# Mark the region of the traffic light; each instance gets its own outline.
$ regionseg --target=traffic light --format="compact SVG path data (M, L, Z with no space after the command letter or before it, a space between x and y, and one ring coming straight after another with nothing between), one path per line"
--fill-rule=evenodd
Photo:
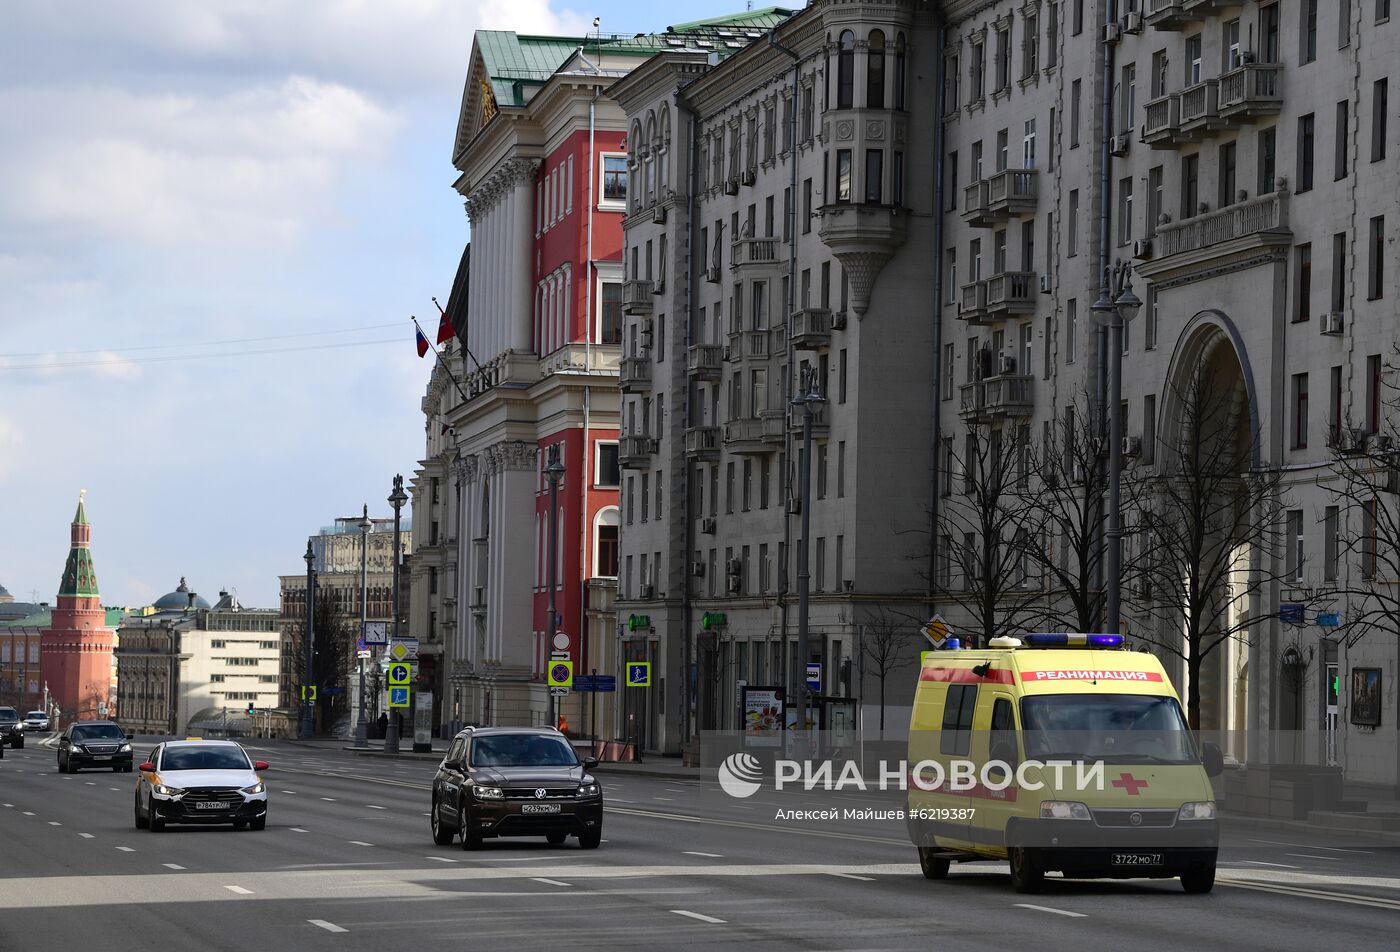
M253 716L255 713L255 709L254 702L249 702L247 706L246 712L249 716Z

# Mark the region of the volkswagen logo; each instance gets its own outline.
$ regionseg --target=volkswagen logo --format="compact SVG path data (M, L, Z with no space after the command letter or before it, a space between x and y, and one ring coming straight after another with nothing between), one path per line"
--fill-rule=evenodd
M1134 812L1130 815L1129 819L1132 826L1137 827L1141 825L1143 821L1143 815L1139 812Z
M541 799L545 798L546 794L545 788L535 788L534 794L537 799ZM1135 824L1142 822L1140 816L1135 814L1136 817Z

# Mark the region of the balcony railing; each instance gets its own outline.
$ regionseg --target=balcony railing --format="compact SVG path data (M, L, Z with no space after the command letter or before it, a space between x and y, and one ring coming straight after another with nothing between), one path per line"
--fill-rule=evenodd
M771 355L771 336L768 328L758 330L746 330L741 334L742 350L742 356L746 359L756 359L765 360Z
M1218 109L1222 118L1248 120L1256 117L1277 115L1281 111L1283 103L1282 91L1283 69L1279 64L1248 63L1223 74L1219 80Z
M733 420L723 426L723 443L730 452L749 455L773 452L782 447L784 436L784 415L782 410L761 411L757 418Z
M831 311L826 308L805 308L793 313L791 320L791 337L794 347L798 350L815 350L829 346L831 338Z
M1181 253L1195 251L1223 242L1255 235L1271 235L1285 240L1289 234L1288 205L1288 191L1280 190L1218 211L1159 226L1154 240L1155 260Z
M983 179L965 186L962 215L966 221L976 227L980 227L992 223L992 219L987 216L987 181Z
M1180 131L1197 136L1210 134L1224 127L1225 123L1221 120L1218 109L1219 80L1212 78L1187 87L1180 92Z
M971 324L983 323L988 319L987 306L987 281L976 281L962 286L959 307L959 318Z
M1180 122L1180 93L1171 93L1146 103L1143 127L1141 137L1143 142L1155 148L1167 148L1180 142L1179 130Z
M1187 14L1183 0L1146 0L1144 12L1146 23L1159 30L1183 30L1193 21L1193 17Z
M1032 272L1004 272L991 276L986 283L986 310L989 318L994 319L1010 314L1026 314L1033 313L1035 309L1035 295L1037 291L1037 275Z
M643 392L650 389L652 378L651 370L652 363L649 357L642 356L622 357L619 370L619 383L621 391L625 393Z
M719 379L723 357L723 349L720 345L698 344L690 347L688 353L688 372L693 376L703 379Z
M658 440L654 437L638 435L630 435L619 438L619 463L622 467L636 469L648 468L658 451Z
M686 453L688 458L710 460L718 458L720 441L720 431L718 426L697 426L686 429Z
M781 243L777 238L742 238L733 242L732 248L731 267L736 268L751 265L774 265L780 263L779 254Z
M827 413L827 408L823 404L812 411L812 432L814 437L824 437L828 435L830 428ZM801 437L803 429L804 410L796 407L791 417L790 427L795 436Z
M1036 208L1038 192L1038 172L1034 169L1004 169L965 188L963 218L975 227L987 227L1027 214L1033 214Z
M653 307L653 281L643 279L630 279L623 282L622 295L622 306L624 313L633 314L651 314Z
M1009 374L985 379L985 406L988 413L994 416L1024 416L1032 413L1032 403L1031 394L1033 377L1029 375Z
M977 422L985 419L985 391L984 380L959 385L959 415L965 422Z

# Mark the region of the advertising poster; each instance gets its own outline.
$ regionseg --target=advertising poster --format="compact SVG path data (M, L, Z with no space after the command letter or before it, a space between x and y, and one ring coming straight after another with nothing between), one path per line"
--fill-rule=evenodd
M785 705L780 687L757 687L747 686L742 689L742 705L744 729L744 739L746 746L779 746L784 725Z

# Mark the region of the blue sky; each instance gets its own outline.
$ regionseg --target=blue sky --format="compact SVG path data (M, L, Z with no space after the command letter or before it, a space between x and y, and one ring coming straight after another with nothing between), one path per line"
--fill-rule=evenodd
M603 31L640 32L740 8L713 2L680 3L418 0L134 0L130 2L6 0L0 36L0 358L0 582L19 598L52 599L60 579L77 492L86 488L103 601L136 606L172 589L183 574L204 595L235 587L247 605L276 606L278 574L298 572L307 534L366 503L383 515L393 473L410 474L423 449L422 389L430 366L413 352L410 313L435 328L434 294L444 303L469 227L452 182L450 152L472 33L478 28L574 33L601 16Z

